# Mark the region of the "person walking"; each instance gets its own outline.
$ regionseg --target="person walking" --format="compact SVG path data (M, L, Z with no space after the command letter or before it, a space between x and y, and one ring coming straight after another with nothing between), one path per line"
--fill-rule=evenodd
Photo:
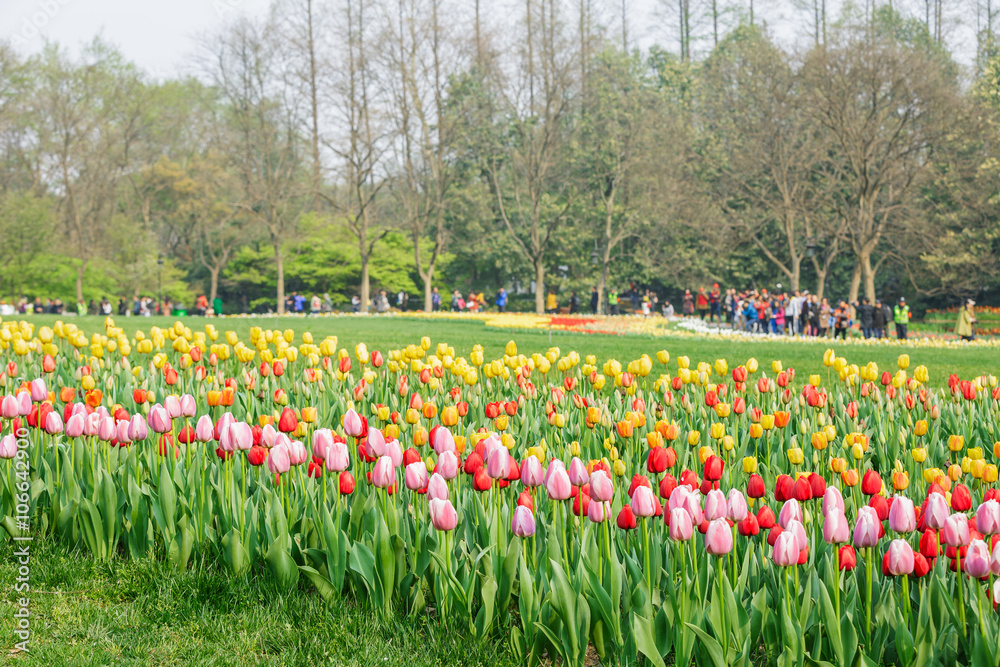
M555 314L558 309L558 300L553 290L550 290L546 298L546 312L551 314Z
M975 317L974 310L975 303L972 299L968 299L963 307L959 312L958 321L954 332L964 341L971 341L975 339L974 325L977 321Z
M856 312L864 339L871 338L874 327L874 310L867 297L862 297L860 301L856 306Z
M906 305L905 298L901 296L897 304L894 309L894 322L896 327L897 337L898 340L907 340L908 334L907 329L911 314L908 305Z
M846 340L846 336L850 318L849 307L846 301L841 300L833 313L834 329L834 340L838 337Z
M704 321L709 311L709 302L704 287L700 287L696 299L696 309L701 320Z
M599 303L599 294L596 286L592 286L592 290L590 298L590 307L592 314L597 314L598 307Z
M432 312L439 312L441 307L441 296L439 291L436 285L432 290L431 300L432 308Z
M496 307L498 312L503 313L506 311L507 304L508 300L508 296L506 291L504 287L501 287L498 291L495 302Z
M609 314L615 316L619 315L619 298L617 289L612 288L608 295Z
M887 324L886 310L881 299L876 299L875 303L872 309L872 326L871 333L873 338L879 339L884 337L886 322Z

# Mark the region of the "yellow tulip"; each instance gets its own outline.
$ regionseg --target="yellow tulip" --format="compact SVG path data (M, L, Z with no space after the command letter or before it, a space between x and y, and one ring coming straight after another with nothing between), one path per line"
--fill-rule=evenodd
M689 446L693 447L697 446L700 442L701 432L693 430L688 433L687 437L687 441Z
M908 354L900 354L897 360L897 365L901 370L905 370L909 367L910 363L910 359Z
M758 462L756 457L750 456L745 456L742 461L743 470L745 474L752 474L756 472L758 467Z
M913 459L916 463L922 463L926 460L927 456L927 452L926 448L915 448L911 450L911 455Z
M722 438L725 434L725 428L723 424L717 422L711 424L710 429L710 435L712 439L718 440Z
M801 465L804 460L804 454L802 448L795 447L790 449L786 452L789 462L793 465Z

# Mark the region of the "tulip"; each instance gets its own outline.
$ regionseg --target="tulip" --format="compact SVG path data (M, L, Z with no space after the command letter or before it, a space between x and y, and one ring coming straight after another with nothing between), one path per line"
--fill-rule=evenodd
M825 518L823 528L823 540L830 544L842 544L847 542L850 538L850 528L842 509L834 508L825 514Z
M454 437L450 430L446 427L442 426L434 430L431 445L434 452L440 456L445 452L454 452L456 448Z
M779 513L778 522L783 528L787 528L788 522L792 520L803 521L803 516L799 502L792 497L784 503Z
M762 477L757 474L751 474L747 483L747 496L754 498L760 498L766 496L766 486Z
M389 456L381 456L376 463L372 475L372 482L376 487L386 489L392 486L395 482L395 472L392 460Z
M562 466L555 465L559 461L554 461L549 467L545 484L546 490L551 500L565 500L569 498L571 494L571 483L568 474Z
M1000 533L1000 502L990 499L980 504L976 512L976 521L977 531L985 535L992 535Z
M164 400L163 408L165 409L168 416L172 419L178 418L182 415L180 402L178 397L174 395L169 395Z
M706 496L704 508L704 515L706 520L711 521L718 519L725 518L727 507L726 497L721 490L711 490Z
M923 511L923 515L926 525L930 528L937 530L943 528L950 512L946 499L941 493L929 493L926 500L926 506Z
M568 474L572 485L579 487L588 483L589 477L585 464L577 457L573 457L569 469Z
M724 556L731 552L733 547L733 540L732 533L728 524L724 519L717 519L710 522L705 535L705 548L708 554L719 556Z
M436 467L436 472L445 480L450 480L457 477L459 465L458 459L454 451L445 451L439 455Z
M74 438L80 437L83 433L85 422L83 415L78 414L74 414L66 421L65 428L65 433L67 437Z
M101 419L98 425L98 430L97 437L103 441L110 442L115 436L117 431L115 422L113 418L108 416Z
M616 523L620 529L627 530L632 530L636 528L637 524L634 512L630 506L626 504L621 509L616 519Z
M669 535L671 540L678 541L685 541L690 540L693 534L693 524L690 515L682 508L676 508L669 511Z
M0 459L13 459L17 453L17 440L15 434L8 434L0 438Z
M248 451L253 445L253 433L249 424L241 421L235 422L229 426L227 430L229 441L231 451ZM290 456L293 454L290 447L288 451Z
M364 425L362 419L354 409L351 409L344 415L343 422L345 433L349 436L357 438L361 437L364 433Z
M428 484L428 479L427 466L421 461L407 465L404 470L404 480L406 488L412 491L417 491L425 488Z
M355 481L353 475L349 472L343 472L339 475L338 482L339 491L341 495L348 495L352 494L355 488Z
M327 450L333 443L333 434L329 429L321 428L314 431L312 437L312 455L321 460L325 460L327 455Z
M588 517L592 523L602 523L607 520L610 512L610 503L593 500L588 504L587 513Z
M907 534L913 532L916 528L916 519L913 501L906 496L896 495L888 514L889 527L893 532L901 534Z
M325 450L325 458L324 462L327 470L333 472L343 472L349 467L349 453L346 443L331 441Z
M455 529L458 519L456 510L448 499L434 499L429 502L429 512L432 525L437 531L447 532Z
M797 520L793 519L789 521L782 534L790 533L795 536L797 545L800 552L808 547L808 539L803 524Z
M544 482L545 478L545 474L539 461L535 456L529 456L522 465L520 479L523 486L530 488L541 486Z
M266 447L274 447L278 433L271 423L266 423L261 430L260 443Z
M976 539L969 542L968 551L962 561L962 570L972 577L977 579L981 579L985 577L990 573L991 563L991 555L987 544L982 540Z
M595 471L590 476L590 494L592 499L600 503L607 502L612 500L614 491L612 482L606 471L600 469ZM522 470L522 480L524 476Z
M44 426L44 430L50 435L55 435L61 433L63 430L63 421L57 412L49 412L46 417ZM108 438L109 441L114 438Z
M655 514L656 501L651 489L646 486L640 486L634 491L630 504L632 510L637 517L649 517Z
M31 381L30 386L30 397L32 401L37 402L45 401L48 397L48 392L44 379L38 378Z
M957 484L952 491L951 500L951 506L954 511L959 512L965 512L971 509L972 502L970 490L963 484Z
M202 415L196 424L195 429L195 439L199 442L208 442L214 439L214 425L211 418L207 415Z
M129 429L129 439L134 442L145 440L148 434L146 420L140 415L136 414L131 417ZM85 421L85 434L87 430Z
M823 514L825 515L833 509L835 508L839 509L842 514L844 510L844 502L841 493L837 487L829 486L823 494L822 509Z
M990 571L996 576L1000 576L1000 541L998 541L993 549L990 560Z
M154 405L150 410L148 417L148 423L150 428L156 433L161 434L171 431L171 419L166 409L162 406L158 405Z
M942 530L945 544L952 547L960 547L969 544L970 536L968 522L966 516L960 513L955 513L950 515L946 521Z
M910 575L914 569L914 552L908 543L902 539L896 539L891 542L885 557L884 569L892 576ZM985 562L988 568L988 558Z
M428 500L441 499L449 499L449 491L446 479L440 474L436 472L431 476L427 486L427 494Z
M510 466L511 456L504 446L493 450L488 459L487 464L487 474L495 480L506 479L510 473Z
M739 522L744 520L748 514L748 509L746 500L742 493L736 489L731 489L728 493L726 518L734 522Z
M30 392L23 392L18 393L16 398L18 405L18 416L26 416L30 414L32 409L32 400Z
M512 533L517 537L525 538L534 536L536 528L534 517L530 509L524 506L518 505L515 509L512 519Z
M393 440L386 443L385 451L385 455L389 456L392 462L394 467L398 467L402 464L403 458L403 454L399 440Z
M773 549L772 557L776 565L786 567L798 564L799 549L795 535L786 531L777 536Z
M267 459L268 467L271 472L276 475L280 475L289 471L291 463L288 449L282 446L271 449Z
M387 456L386 442L384 435L380 429L370 428L367 435L367 448L370 454L376 457Z
M878 542L879 536L879 521L874 509L867 506L863 506L858 510L857 521L855 526L853 543L856 548L866 548L875 546Z

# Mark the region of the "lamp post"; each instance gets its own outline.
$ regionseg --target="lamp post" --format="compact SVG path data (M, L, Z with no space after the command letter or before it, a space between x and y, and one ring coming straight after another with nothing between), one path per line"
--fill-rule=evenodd
M158 254L157 264L158 266L158 273L157 271L158 278L157 301L158 305L162 308L162 268L164 263L163 254Z

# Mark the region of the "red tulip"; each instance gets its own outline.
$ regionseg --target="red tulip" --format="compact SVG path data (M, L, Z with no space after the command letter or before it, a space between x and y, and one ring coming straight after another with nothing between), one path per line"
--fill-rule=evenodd
M857 558L856 553L852 545L847 544L839 548L839 560L840 570L845 571L849 571L854 570L857 565Z
M340 473L338 481L340 494L344 495L348 495L352 494L355 488L355 481L353 475L349 472L344 472Z
M778 476L775 485L775 499L779 502L784 502L794 496L794 480L788 475L783 474Z
M661 480L659 486L659 492L661 497L666 499L670 497L670 495L677 486L677 481L671 474L665 474Z
M288 407L284 407L278 421L278 430L284 433L290 433L294 431L298 428L298 419L294 411Z
M721 479L724 467L724 461L720 458L718 456L712 455L706 461L704 469L704 477L706 480L717 481Z
M757 511L757 520L759 525L762 530L768 530L776 525L776 518L772 509L765 505L764 505Z
M866 495L872 496L880 493L882 489L882 479L874 470L870 469L865 472L862 482L862 492Z
M632 530L636 528L637 524L635 516L630 506L626 503L622 508L617 517L616 522L619 528L625 530Z
M957 512L966 512L971 508L972 500L968 487L963 484L957 484L952 491L951 502L952 509Z

